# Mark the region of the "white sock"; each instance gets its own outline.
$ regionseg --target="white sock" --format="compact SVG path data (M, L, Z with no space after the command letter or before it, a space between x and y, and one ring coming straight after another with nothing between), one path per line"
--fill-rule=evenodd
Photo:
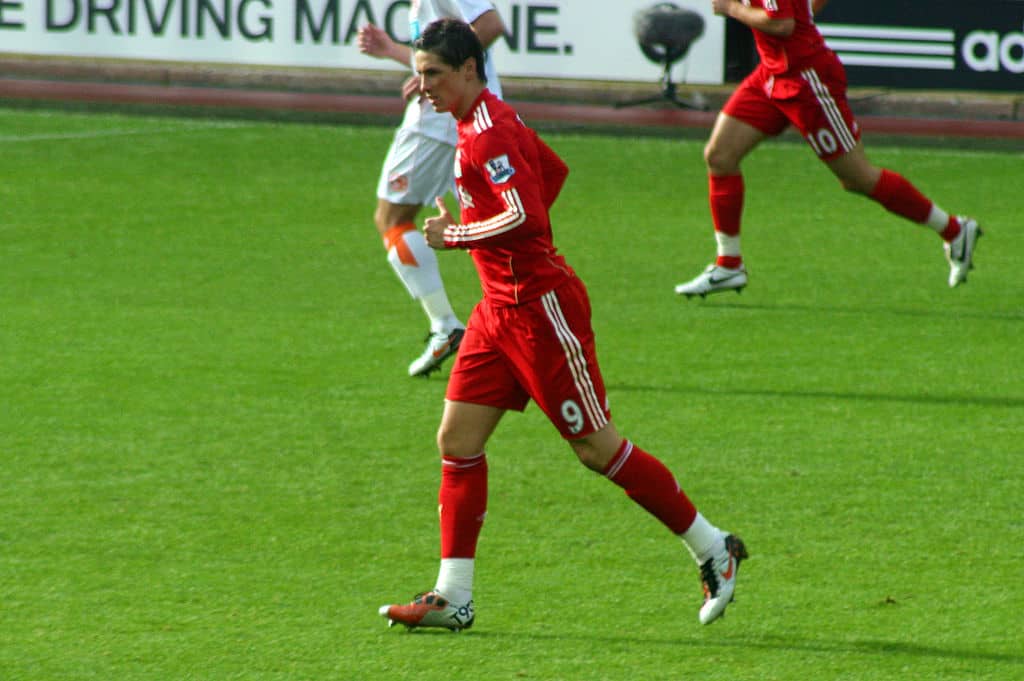
M949 220L949 215L935 204L933 203L930 213L925 223L940 234L946 230Z
M449 558L442 559L436 584L434 590L455 604L464 605L472 599L475 559L471 558Z
M455 315L444 288L442 288L420 297L420 302L431 323L431 332L450 334L455 328L462 327L461 323Z
M422 233L417 230L408 230L402 234L402 238L409 251L415 259L415 264L402 263L396 248L391 248L388 252L388 261L413 298L419 300L431 323L431 333L449 333L461 324L455 315L447 296L440 274L436 253L428 246Z
M695 560L700 565L724 548L724 533L716 527L712 525L698 512L693 524L683 533L679 535Z
M402 262L396 248L388 248L388 260L398 276L412 296L417 299L426 294L443 288L436 254L426 243L424 236L417 230L411 229L402 233L402 240L415 261L410 264Z
M740 235L733 236L716 230L714 233L717 246L717 256L725 256L738 257L741 255L740 244Z

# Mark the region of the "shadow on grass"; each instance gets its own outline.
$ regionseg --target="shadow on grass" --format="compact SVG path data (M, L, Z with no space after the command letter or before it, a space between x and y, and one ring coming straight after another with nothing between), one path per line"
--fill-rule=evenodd
M1024 408L1024 397L1003 396L904 394L830 391L816 390L798 390L753 389L740 387L723 389L705 386L679 385L664 385L660 386L621 384L608 384L607 389L610 394L618 391L627 392L656 392L678 394L698 394L709 396L734 398L738 396L789 399L827 400L904 403L948 406L977 406L1001 408Z
M940 308L926 310L922 309L886 307L831 307L826 305L791 303L781 303L775 304L728 300L717 297L714 303L709 299L700 301L690 300L691 304L695 303L702 309L724 312L735 311L761 311L790 312L843 315L885 315L916 318L955 319L973 319L991 321L1024 322L1024 312L985 312L957 310L953 311Z
M522 639L539 641L572 642L588 645L628 646L639 650L644 646L691 646L705 650L709 648L803 652L830 655L842 654L855 655L884 656L894 655L919 658L970 660L1024 665L1024 654L992 652L973 649L933 646L897 641L873 640L868 639L858 640L801 639L790 637L762 636L755 639L741 638L724 639L668 637L612 636L590 636L579 634L535 633L509 633L482 631L477 630L466 634L473 637Z

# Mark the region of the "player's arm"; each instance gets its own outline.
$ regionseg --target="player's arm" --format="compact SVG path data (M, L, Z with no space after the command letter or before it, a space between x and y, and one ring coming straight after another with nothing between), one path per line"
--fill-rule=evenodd
M542 199L545 206L549 210L557 198L564 184L569 172L568 166L540 137L535 135L536 144L539 154L539 160L542 176Z
M738 0L712 0L712 8L715 14L732 18L746 25L750 28L777 37L789 37L794 31L797 23L793 17L776 17L761 8L757 8L746 5Z
M827 5L829 0L813 0L812 5L812 14L817 15Z
M496 10L492 9L481 14L470 23L485 50L489 48L505 31L505 26L501 17Z
M547 210L544 204L542 180L535 175L519 148L519 141L492 129L477 137L468 159L464 158L462 163L468 163L486 179L488 187L502 209L495 214L474 222L448 225L444 231L444 247L449 248L470 248L484 244L495 245L518 238L546 223Z
M408 46L394 41L385 30L373 24L368 24L359 29L356 42L360 52L377 58L386 58L391 59L405 66L410 65L412 58L412 49Z

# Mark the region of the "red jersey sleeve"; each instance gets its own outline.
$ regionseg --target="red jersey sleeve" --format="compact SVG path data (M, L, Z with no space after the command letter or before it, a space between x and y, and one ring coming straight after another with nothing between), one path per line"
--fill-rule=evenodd
M762 0L762 7L772 19L780 19L795 18L795 13L793 0ZM806 2L808 0L794 0Z
M540 137L535 135L543 184L543 194L542 199L546 208L550 209L560 193L569 172L568 166Z
M445 230L445 247L472 247L484 241L495 245L511 238L516 239L547 230L549 224L546 199L550 193L546 189L545 177L538 172L547 168L538 164L538 137L530 130L521 125L519 136L513 136L498 128L493 128L480 134L468 149L468 158L463 159L463 183L476 189L486 187L489 197L474 196L475 208L464 208L463 217L471 217L466 223L452 225ZM554 201L568 171L564 169L560 175L550 158L553 192L550 197ZM551 156L558 157L549 149Z

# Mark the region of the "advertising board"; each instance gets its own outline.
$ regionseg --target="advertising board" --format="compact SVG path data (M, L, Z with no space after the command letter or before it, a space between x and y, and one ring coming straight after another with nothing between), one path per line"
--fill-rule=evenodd
M44 55L355 69L400 69L399 65L360 55L354 44L359 27L370 21L384 27L397 40L408 40L410 0L0 0L0 43L4 52ZM509 33L495 45L495 58L503 75L655 82L662 72L641 53L633 34L634 13L655 4L649 0L594 2L587 0L538 0L522 2L498 0L494 3L504 18ZM721 83L723 78L724 20L714 15L707 0L676 0L675 5L701 15L705 24L704 34L693 43L687 56L674 66L673 79L687 83Z
M818 17L817 23L829 46L837 52L846 67L851 85L874 85L913 88L943 88L1018 91L1024 90L1024 3L1019 0L987 0L976 2L956 2L941 0L926 2L895 0L881 10L872 3L831 2Z

